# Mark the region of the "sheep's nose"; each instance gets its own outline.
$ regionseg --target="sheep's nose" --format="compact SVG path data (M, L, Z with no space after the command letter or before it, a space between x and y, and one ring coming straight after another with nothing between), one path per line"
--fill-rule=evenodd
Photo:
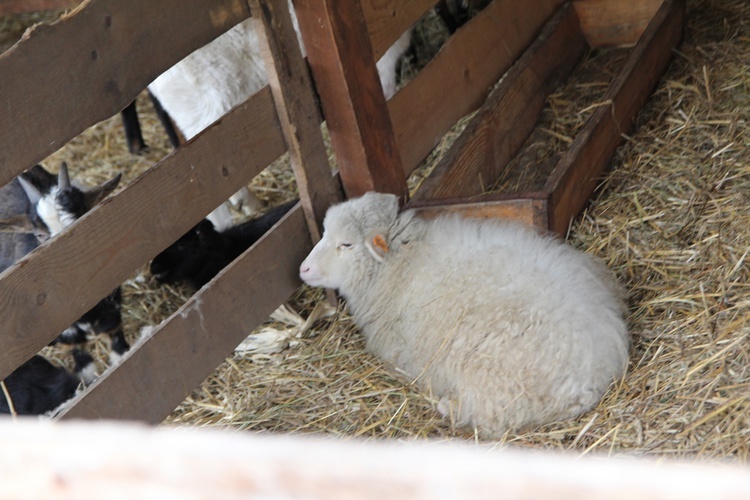
M300 275L306 274L310 271L310 267L306 265L303 263L300 267L300 271L299 269Z

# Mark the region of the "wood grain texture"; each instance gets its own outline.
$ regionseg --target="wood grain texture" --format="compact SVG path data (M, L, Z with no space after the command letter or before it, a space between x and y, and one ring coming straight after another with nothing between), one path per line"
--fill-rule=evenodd
M0 281L0 314L4 326L0 332L0 380L44 346L129 276L136 269L174 241L286 150L276 117L270 90L267 87L153 167L119 193L105 201L66 230L4 272Z
M663 0L575 0L573 4L580 18L583 31L590 46L596 48L607 46L615 46L632 45L636 43L661 5Z
M562 4L564 0L538 0L532 9L525 0L496 0L453 35L434 59L408 84L387 103L396 136L404 170L407 176L437 144L446 131L460 118L479 107L484 101L492 87L533 41L546 22Z
M79 0L0 0L0 16L30 12L34 12L59 9L67 8L75 4L79 3Z
M0 85L3 97L0 101L0 185L4 185L20 172L45 158L88 127L117 113L130 103L155 77L190 53L250 15L245 0L194 0L188 9L181 0L162 0L158 2L147 0L87 0L72 13L51 25L41 25L24 35L22 40L0 56Z
M492 185L523 145L536 124L548 96L570 73L585 52L586 45L574 10L568 5L563 7L545 26L541 34L511 68L502 80L420 187L414 197L418 199L440 199L473 196L482 193L485 188Z
M412 27L438 0L361 0L362 10L366 20L375 60L379 59L388 49L405 31Z
M241 341L299 287L298 266L312 248L303 213L298 204L268 233L219 274L158 328L126 354L116 369L108 371L72 402L72 406L60 415L61 419L104 419L137 420L157 425L234 350Z
M404 199L407 191L400 157L378 75L363 15L358 1L340 2L333 0L300 0L295 3L302 35L328 127L342 183L347 196L356 197L368 191L391 192Z
M685 0L665 0L602 100L610 105L600 107L592 114L587 123L561 158L543 189L551 194L550 228L554 231L564 235L570 221L583 207L596 187L616 148L622 141L622 135L630 129L638 112L647 101L653 89L669 63L673 50L682 39L685 10Z
M434 200L412 200L407 207L416 210L421 217L428 218L452 214L458 214L464 217L491 219L508 219L517 221L546 230L548 226L548 201L538 193L523 193L510 196L491 194L462 198Z
M328 206L341 200L341 189L338 177L333 177L321 130L321 119L311 78L307 64L302 55L288 9L288 0L250 0L254 26L259 34L264 33L259 39L269 77L269 81L281 126L288 148L302 205L313 243L317 243L322 235L322 221Z

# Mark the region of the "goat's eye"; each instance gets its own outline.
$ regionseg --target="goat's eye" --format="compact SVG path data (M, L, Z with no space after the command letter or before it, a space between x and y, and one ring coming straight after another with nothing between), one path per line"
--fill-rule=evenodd
M337 245L337 249L341 250L342 249L348 249L352 247L352 244L347 242L342 242Z

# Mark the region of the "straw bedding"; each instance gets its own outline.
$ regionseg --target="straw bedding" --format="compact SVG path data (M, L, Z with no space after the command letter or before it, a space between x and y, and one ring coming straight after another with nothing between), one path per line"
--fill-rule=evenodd
M577 419L504 436L500 444L588 453L654 455L671 457L748 459L750 448L750 100L750 4L744 0L697 0L689 2L685 40L623 146L618 149L610 169L590 205L569 229L569 243L604 259L630 290L630 326L634 340L630 368L595 409ZM287 348L275 354L238 353L221 365L166 421L169 425L224 426L243 430L406 439L475 439L470 430L456 429L436 415L432 396L418 391L364 351L364 343L343 307L335 315L319 320L291 340ZM126 151L118 117L102 123L78 137L46 162L53 169L63 159L91 182L99 182L116 171L124 171L126 184L168 152L167 142L144 100L145 137L151 148L147 155L132 158ZM548 150L535 153L543 156L565 147L596 101L596 78L581 82L571 81L550 97L540 129L528 144L543 142ZM157 324L188 298L190 290L159 286L143 271L124 285L126 326L132 340L142 326ZM274 203L294 197L294 182L281 163L252 182L260 197ZM291 299L291 306L304 318L323 297L321 292L303 288ZM522 170L510 170L494 189L516 190L535 183ZM271 321L266 325L279 330L299 325L293 316L283 322ZM428 161L434 162L456 133L450 134ZM0 30L11 39L9 24L3 20ZM593 62L602 54L591 54L588 61Z

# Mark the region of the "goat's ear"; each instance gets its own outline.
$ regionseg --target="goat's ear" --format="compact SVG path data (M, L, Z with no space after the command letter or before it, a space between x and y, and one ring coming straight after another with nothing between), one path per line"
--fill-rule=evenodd
M66 162L62 162L58 174L58 181L57 183L60 190L70 188L70 181L68 169Z
M45 168L38 164L20 174L20 176L35 186L41 192L46 194L50 191L52 187L56 185L57 181L57 177L55 174L48 172Z
M374 259L379 262L384 262L386 253L389 251L389 247L385 237L381 232L374 231L367 236L365 240L365 246Z
M115 177L102 183L95 187L85 191L84 193L86 208L87 211L94 207L98 203L113 191L119 183L122 174L118 173Z
M22 175L18 177L19 182L27 196L27 197L32 205L36 205L42 197L43 193L34 185L26 179Z

